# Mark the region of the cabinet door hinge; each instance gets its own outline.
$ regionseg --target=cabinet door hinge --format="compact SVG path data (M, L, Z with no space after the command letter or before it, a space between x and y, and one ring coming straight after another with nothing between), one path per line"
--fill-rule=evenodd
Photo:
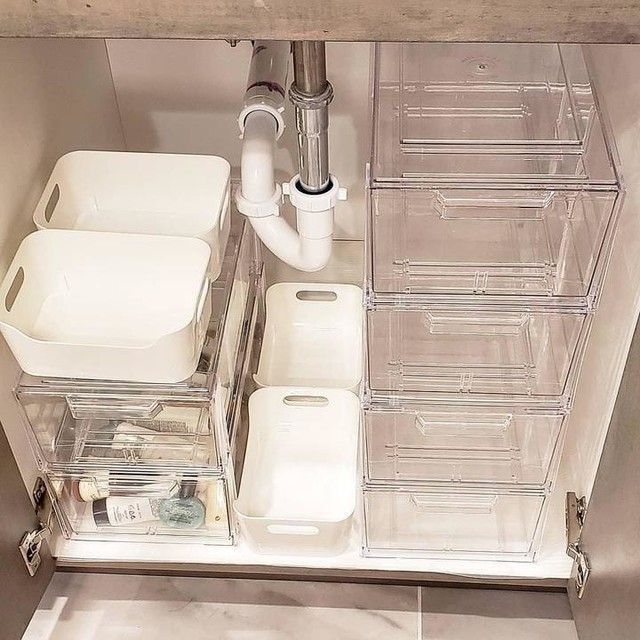
M567 542L566 552L574 561L576 566L575 583L577 597L582 598L590 572L590 566L588 557L582 548L581 539L581 533L584 525L586 514L586 498L582 497L578 498L575 492L566 493L565 514Z
M18 548L26 566L27 570L31 576L35 575L41 563L41 557L40 552L43 541L48 540L51 533L51 527L53 515L53 507L43 479L40 476L36 481L32 494L34 499L36 513L39 518L38 526L34 529L25 533L20 541Z

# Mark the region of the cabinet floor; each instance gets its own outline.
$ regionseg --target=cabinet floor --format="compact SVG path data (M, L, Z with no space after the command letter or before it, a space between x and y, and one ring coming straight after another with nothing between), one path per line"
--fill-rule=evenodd
M283 640L303 638L309 640L509 640L515 639L577 640L566 597L562 594L449 588L422 588L406 586L232 579L56 573L22 640L175 640Z

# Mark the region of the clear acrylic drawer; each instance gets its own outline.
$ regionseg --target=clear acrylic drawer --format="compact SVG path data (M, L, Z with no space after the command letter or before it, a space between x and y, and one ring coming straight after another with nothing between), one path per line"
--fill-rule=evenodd
M560 452L565 414L561 412L519 408L443 405L431 405L419 407L371 408L364 410L364 480L366 486L402 485L438 483L444 487L463 483L516 485L521 487L544 488L553 478Z
M617 197L616 191L453 188L432 187L421 189L375 189L370 192L369 293L375 300L403 298L409 300L426 296L495 296L545 302L551 300L588 308L594 304L606 266L615 219L613 215Z
M436 557L471 559L533 561L538 546L545 513L545 494L519 492L445 492L427 488L414 491L404 490L365 490L364 495L365 525L364 554L369 556L394 557Z
M616 177L581 47L577 45L531 44L499 44L385 43L376 45L373 69L374 105L374 145L371 171L373 183L436 181L456 181L547 182L577 184L615 184Z
M367 311L368 369L367 392L371 400L392 401L400 400L473 402L479 400L491 402L543 402L563 408L569 406L590 324L590 316L578 313L547 310L469 307L462 306L409 308L390 306L378 306Z
M23 374L15 393L23 411L39 465L42 469L75 470L93 466L108 467L194 467L221 470L229 445L229 417L249 344L250 319L260 267L255 237L250 226L236 219L228 244L221 277L212 284L213 311L197 372L190 378L178 384L150 384L34 377Z
M63 535L68 538L90 540L105 540L129 542L174 542L178 540L215 544L232 544L226 481L221 477L184 473L160 472L156 473L122 472L97 470L92 473L49 473L46 480Z

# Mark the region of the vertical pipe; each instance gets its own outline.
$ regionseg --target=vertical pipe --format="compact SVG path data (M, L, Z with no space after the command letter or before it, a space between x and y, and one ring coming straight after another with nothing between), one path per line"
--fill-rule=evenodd
M313 96L322 93L325 89L327 81L326 76L326 69L325 46L324 42L314 41L295 41L293 45L294 73L297 90L304 95Z
M328 151L328 107L333 97L333 88L326 78L326 69L325 46L323 42L309 41L298 41L293 43L294 81L289 92L290 99L295 106L296 124L298 135L298 151L300 182L302 190L311 193L322 193L330 187Z

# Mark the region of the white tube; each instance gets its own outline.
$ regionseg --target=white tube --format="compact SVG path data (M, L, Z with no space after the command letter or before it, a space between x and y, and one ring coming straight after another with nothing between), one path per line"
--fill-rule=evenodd
M266 247L280 259L295 268L307 272L317 271L326 266L331 254L332 232L332 224L327 224L327 218L333 219L333 209L325 212L307 212L299 211L299 219L306 220L310 216L320 222L322 219L320 238L305 236L319 234L311 232L302 236L293 230L281 216L275 215L256 217L249 216L249 221ZM274 165L275 138L278 124L268 112L260 110L249 113L246 117L241 164L241 195L247 202L258 205L264 202L272 202L276 189ZM319 225L303 225L300 226L316 227Z
M285 127L282 113L285 107L285 95L287 84L288 70L291 44L287 41L256 41L253 47L252 56L244 99L244 103L238 118L240 130L244 131L246 116L256 110L263 110L272 114L278 123L277 138L281 136Z
M273 60L277 58L277 53L288 55L288 49L280 43L255 42L249 88L242 113L243 143L241 166L241 188L237 200L238 210L247 216L257 234L268 249L284 262L299 270L310 272L317 271L326 266L331 254L333 223L333 212L338 190L337 183L331 194L301 194L294 185L289 187L292 192L292 203L303 203L297 210L297 233L279 214L280 187L276 184L274 163L275 143L281 132L281 123L274 112L265 108L265 101L254 102L255 95L249 96L251 89L265 86L261 79L261 72L272 82L274 75L281 75L281 71L274 74L275 68Z
M249 219L255 231L265 245L281 260L296 269L307 272L317 271L326 266L331 255L332 247L332 236L318 239L301 237L290 227L284 219L278 216L269 216L267 217Z
M259 203L270 200L276 191L274 161L275 143L277 128L277 124L272 115L265 111L260 110L249 113L245 120L245 124L241 162L242 196L251 203Z

